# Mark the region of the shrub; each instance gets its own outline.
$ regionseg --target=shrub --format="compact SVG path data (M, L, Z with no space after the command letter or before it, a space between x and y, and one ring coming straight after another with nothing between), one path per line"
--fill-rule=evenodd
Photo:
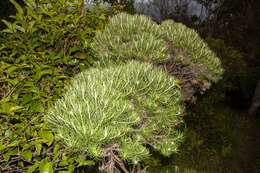
M164 41L161 36L162 35L157 24L145 16L139 15L131 15L124 13L122 13L113 17L112 17L109 23L106 27L104 31L96 34L92 47L97 56L99 60L106 62L110 60L122 60L137 59L143 61L152 61L159 62L167 60L167 51L165 47Z
M150 154L149 147L158 151L164 156L168 156L175 152L183 138L179 131L184 109L182 105L185 82L191 85L200 82L204 84L218 81L221 77L222 71L220 61L199 36L196 32L180 24L168 21L159 26L144 16L122 13L111 18L104 31L97 33L91 46L94 52L94 56L100 61L103 66L99 66L81 73L75 77L67 88L63 98L57 101L53 107L47 113L46 120L55 133L57 138L64 142L67 146L77 152L84 153L96 159L100 159L112 165L104 165L105 168L112 168L119 159L116 155L125 160L135 164L146 159ZM202 85L201 89L206 88ZM181 80L181 86L178 85ZM161 68L165 67L166 71ZM89 46L88 42L85 46Z
M106 64L110 61L114 62L125 61L132 59L153 63L154 65L158 65L166 69L168 73L178 78L182 83L182 91L184 98L183 100L191 102L195 100L195 94L199 92L203 92L210 87L212 82L216 82L220 79L223 72L219 59L198 34L193 30L187 27L182 24L171 21L165 21L159 26L147 17L142 15L131 15L124 13L122 13L113 17L110 20L104 31L100 32L95 36L94 41L91 45L95 55L102 64Z
M63 98L57 101L52 109L47 114L46 119L49 124L56 133L56 136L64 141L66 145L78 151L82 151L87 153L94 158L102 158L107 148L116 145L120 146L118 150L121 157L134 163L143 160L149 156L149 151L143 144L147 144L167 156L177 151L177 148L182 139L182 135L178 130L182 121L181 115L183 111L181 101L180 89L176 80L161 70L155 69L149 64L134 62L129 62L125 65L113 66L103 69L99 68L91 69L81 73L75 77L67 88Z
M108 14L108 12L103 9L96 7L92 11L88 10L81 12L80 0L74 0L74 3L68 3L68 1L51 1L42 0L37 3L31 0L25 2L25 7L21 8L14 0L10 1L17 7L17 14L12 17L16 20L13 23L3 20L7 27L0 32L4 32L4 41L9 43L4 45L4 49L0 54L3 55L2 52L7 51L12 52L12 57L17 58L22 55L35 54L37 55L46 54L53 57L53 53L60 54L65 58L61 59L67 63L72 63L78 59L87 59L89 56L89 47L82 48L83 42L86 45L95 34L95 30L102 29L105 25ZM80 58L74 54L77 52L85 53L85 56ZM87 60L83 63L89 64Z
M162 32L165 33L165 38L169 40L174 48L179 48L184 49L184 50L188 55L188 57L192 63L196 64L199 68L205 69L201 77L203 77L211 81L217 82L220 78L223 72L220 61L213 51L211 50L207 44L198 34L195 30L191 29L180 23L176 23L170 20L167 20L162 23L160 29L161 27Z
M17 9L17 13L13 18L13 22L8 21L4 21L6 28L0 31L0 71L1 75L0 88L0 172L40 172L58 170L67 170L71 173L75 167L81 165L91 165L94 161L86 161L86 156L68 154L68 149L66 149L55 140L51 131L43 121L43 115L45 110L58 98L62 95L65 80L91 65L92 55L88 47L82 48L82 43L89 43L94 36L96 31L102 29L105 25L108 15L107 11L96 7L91 10L86 10L81 16L80 11L79 0L75 0L75 4L67 4L68 1L60 0L56 1L42 0L37 1L27 0L24 9L13 0L11 1Z

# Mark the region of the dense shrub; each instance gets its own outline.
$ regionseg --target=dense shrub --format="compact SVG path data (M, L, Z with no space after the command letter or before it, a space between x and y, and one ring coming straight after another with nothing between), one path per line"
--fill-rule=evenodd
M17 14L13 16L14 22L3 21L6 25L5 29L0 31L0 71L1 75L0 84L0 166L0 172L24 172L27 170L31 172L37 171L42 172L46 171L51 172L58 169L72 171L75 166L93 164L90 160L86 162L86 157L78 155L76 157L69 155L67 150L55 140L52 133L42 119L44 111L62 94L65 80L82 70L88 68L92 63L92 56L88 47L82 48L83 43L89 43L95 34L96 31L102 29L105 25L108 15L107 11L96 6L90 10L86 10L81 15L80 10L79 1L75 0L76 4L67 4L68 1L50 1L41 0L39 1L27 0L24 8L20 7L16 2L12 0L17 10Z
M152 65L140 64L132 62L125 65L108 67L103 71L101 67L82 73L75 78L63 98L55 103L61 107L53 107L49 113L49 123L56 132L56 139L43 121L43 113L63 94L64 80L89 67L92 63L92 57L97 58L107 66L107 61L128 60L135 59L141 61L148 61L159 67L173 58L170 48L174 48L169 42L161 26L157 25L144 16L132 16L125 14L121 14L111 19L109 24L103 33L99 31L93 43L92 39L98 30L102 30L106 23L108 15L106 10L95 7L90 10L83 9L82 0L66 1L62 0L58 1L40 0L36 2L32 0L27 0L24 8L20 7L15 1L11 0L18 12L14 17L14 22L4 21L6 28L0 32L0 71L3 75L1 79L0 96L0 165L3 172L22 172L27 171L51 172L59 170L67 170L72 172L76 166L96 164L91 160L87 160L86 154L78 152L76 156L69 150L82 151L95 158L111 156L109 151L119 153L122 158L133 162L142 160L149 155L147 145L167 156L176 151L182 136L177 130L181 121L180 113L184 112L181 105L180 89L174 77L166 76L167 73L152 68ZM80 108L82 99L90 107L90 111L98 111L104 114L93 113L99 121L89 121L89 127L82 125ZM62 112L62 101L69 101L67 107L72 112ZM83 130L94 126L95 134L89 135L92 131L86 131L87 136ZM117 127L112 128L106 124L117 122ZM129 120L123 127L118 121L122 120ZM122 105L126 106L127 112L120 113ZM70 115L75 115L74 121L67 122ZM78 80L87 86L75 86ZM65 149L62 144L65 142L69 147ZM97 95L104 99L95 100ZM105 93L105 87L112 95ZM60 126L63 121L66 128ZM60 144L57 139L64 139ZM80 94L91 96L85 98ZM83 92L85 87L90 91ZM204 63L205 69L210 68ZM113 110L120 114L114 115ZM90 47L95 51L93 55ZM214 76L219 73L209 74ZM88 79L93 82L89 84ZM216 79L206 78L215 81ZM86 111L85 107L82 111Z
M210 81L214 81L215 82L219 80L223 72L221 65L221 63L219 59L215 54L209 47L205 41L201 38L195 30L191 29L180 23L176 23L170 20L166 20L168 21L164 21L161 25L162 32L165 33L166 39L170 39L169 40L174 48L179 48L183 49L187 53L188 57L192 63L196 64L201 70L202 72L200 77L205 78Z
M87 59L89 55L87 51L89 47L82 48L83 43L86 45L95 34L95 30L103 28L108 14L108 12L104 9L93 8L92 11L88 10L81 12L82 8L80 5L80 0L75 0L74 3L68 3L68 1L53 1L53 2L42 0L38 3L30 0L26 1L26 5L23 10L16 2L12 0L17 9L17 14L12 17L16 20L13 23L3 20L7 27L0 32L5 33L4 38L4 42L9 44L4 44L4 49L2 50L0 55L4 55L5 51L12 52L12 57L16 58L22 55L35 54L39 56L43 54L50 57L54 56L53 53L60 54L64 57L62 63L73 63L72 61L78 58L81 59ZM87 53L85 56L80 58L74 55L75 52Z
M176 151L182 139L182 135L178 130L182 121L181 115L182 111L180 89L177 82L174 78L169 76L164 72L158 69L154 69L152 65L135 62L130 62L124 65L112 66L103 69L99 68L92 69L81 73L73 79L62 99L58 100L53 108L48 113L46 119L55 132L57 137L62 139L68 146L80 151L85 152L91 156L97 158L102 158L106 149L114 145L118 145L118 150L121 157L126 160L136 163L143 160L149 156L149 150L142 145L147 144L159 151L164 155L168 156Z
M122 60L137 59L143 61L152 61L159 62L167 60L167 52L164 44L164 40L162 39L162 35L157 24L148 18L144 16L134 15L134 16L124 13L122 13L111 18L109 23L104 31L96 34L94 42L92 43L92 47L98 57L105 62L109 60Z
M121 14L114 16L109 22L104 31L98 33L95 37L94 41L91 45L94 51L95 55L103 64L107 64L108 61L125 61L131 59L153 63L154 65L158 65L166 69L168 73L178 78L182 83L182 92L184 96L184 100L191 101L195 99L194 95L199 92L203 92L210 87L212 82L216 82L220 79L223 72L220 61L215 54L195 31L182 24L171 21L165 21L159 26L147 17L142 15L132 15L121 13Z
M105 160L104 169L114 167L118 159L115 155L119 155L121 159L128 161L135 164L148 158L150 154L147 145L156 150L164 156L168 156L177 151L179 145L182 140L182 134L178 130L182 121L182 116L185 110L182 106L183 96L180 91L184 86L178 86L179 82L190 82L194 80L212 82L216 82L221 78L222 70L219 60L199 36L196 32L180 24L168 21L159 26L144 16L121 13L110 20L104 31L97 34L91 44L95 56L103 65L81 73L76 77L72 81L63 97L55 103L46 116L46 121L55 132L57 138L62 140L66 145L78 152L82 152L94 158ZM168 69L169 63L173 63L172 69ZM192 74L184 79L185 73ZM121 169L123 164L117 163ZM173 73L169 70L177 70ZM165 66L166 70L161 68Z
M186 115L184 118L186 129L184 133L185 138L183 143L179 148L179 154L172 158L172 161L167 160L170 164L166 164L158 159L154 158L147 163L150 167L147 171L150 172L173 172L178 169L178 172L218 172L222 173L231 172L255 172L250 165L254 164L251 159L252 155L250 155L249 148L254 148L252 144L255 140L255 136L250 136L252 123L246 112L240 111L244 107L240 105L246 104L245 99L241 98L231 98L230 92L241 92L241 87L248 82L244 81L245 75L249 75L247 66L244 60L244 54L229 46L222 40L218 39L208 38L206 40L211 49L215 52L221 61L225 72L221 80L197 99L197 103L186 109ZM252 78L248 78L247 80L252 80ZM237 109L238 106L240 110Z

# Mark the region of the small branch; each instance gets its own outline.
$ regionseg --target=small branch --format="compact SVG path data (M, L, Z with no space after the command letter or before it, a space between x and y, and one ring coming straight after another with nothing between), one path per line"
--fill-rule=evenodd
M85 0L81 0L80 9L79 8L80 12L80 16L83 16L85 13Z
M111 146L106 148L103 152L103 156L104 158L102 162L102 166L98 169L100 169L100 171L107 173L114 173L116 169L117 170L121 170L125 173L129 173L129 172L126 168L123 162L117 155L119 146L116 144L115 144Z

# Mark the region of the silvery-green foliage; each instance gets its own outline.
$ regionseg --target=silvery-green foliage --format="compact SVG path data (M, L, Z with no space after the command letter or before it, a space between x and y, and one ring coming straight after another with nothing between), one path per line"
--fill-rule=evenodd
M109 61L116 61L118 60L123 61L131 59L137 59L143 61L154 63L159 63L167 61L170 56L167 46L169 41L171 42L172 48L182 48L188 56L189 60L201 69L200 75L196 76L202 80L213 81L215 82L219 80L223 72L220 60L195 30L191 29L180 23L178 23L170 20L164 21L160 26L153 22L147 17L140 15L133 15L122 13L113 17L112 17L106 28L103 32L99 32L93 40L92 47L99 60L105 64Z
M178 146L182 140L182 133L178 132L178 127L182 120L182 110L180 89L176 80L163 71L155 68L150 64L131 61L124 64L118 65L114 65L104 68L94 68L78 74L71 82L62 98L56 102L46 115L46 120L55 132L57 137L64 141L66 145L78 151L82 151L95 158L101 158L105 148L115 144L119 145L119 153L122 158L133 162L137 162L146 158L149 156L149 151L143 144L148 144L155 149L167 156L177 151Z
M98 57L100 61L115 60L123 60L136 59L146 61L154 61L159 62L163 61L167 59L167 52L164 43L164 41L161 36L162 35L157 24L153 22L150 18L142 15L131 15L124 13L114 16L109 22L109 23L103 32L97 33L93 42L92 47Z
M160 27L161 30L164 34L166 39L170 40L174 48L179 48L184 49L187 54L188 54L191 61L198 66L202 66L201 67L206 69L208 73L206 74L202 74L202 78L206 77L208 80L213 81L215 82L219 80L223 72L223 70L221 66L221 62L214 52L210 49L206 42L202 39L196 31L192 29L187 27L181 23L178 23L171 20L167 20L162 23Z

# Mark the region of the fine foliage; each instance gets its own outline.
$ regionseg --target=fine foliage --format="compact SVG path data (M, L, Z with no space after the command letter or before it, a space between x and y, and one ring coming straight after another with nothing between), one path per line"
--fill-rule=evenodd
M219 59L210 49L203 39L193 30L182 24L171 21L166 21L159 25L158 25L149 18L142 15L130 15L122 12L121 14L114 16L109 22L104 31L100 32L96 35L93 43L91 44L95 54L101 62L114 61L124 61L130 59L134 59L151 62L155 64L163 64L172 60L181 64L181 66L186 66L190 67L189 71L194 74L195 80L211 82L216 82L220 79L223 72ZM183 52L184 58L180 58L180 50Z
M118 144L119 155L124 159L136 163L149 157L149 150L142 144L147 144L160 152L166 156L176 152L178 146L182 140L182 133L178 131L182 120L182 110L180 89L176 80L161 70L155 68L151 65L144 63L133 62L122 65L91 69L81 73L75 77L67 88L63 98L57 101L54 106L47 114L46 119L49 124L56 132L56 136L64 141L66 145L78 151L82 151L95 158L102 158L107 148Z
M205 69L202 76L210 81L214 81L215 82L219 80L223 72L220 61L213 51L211 50L207 44L198 34L195 30L191 29L180 23L177 23L170 20L167 20L162 23L160 28L161 28L163 33L165 34L165 38L169 40L174 48L181 48L187 53L188 57L192 63L196 64L199 68L204 69Z
M95 37L92 47L99 59L106 62L110 60L122 60L137 59L143 61L148 61L161 62L167 60L167 52L162 35L157 24L145 16L139 15L130 15L125 13L121 13L111 18L109 23L103 32L99 32Z

